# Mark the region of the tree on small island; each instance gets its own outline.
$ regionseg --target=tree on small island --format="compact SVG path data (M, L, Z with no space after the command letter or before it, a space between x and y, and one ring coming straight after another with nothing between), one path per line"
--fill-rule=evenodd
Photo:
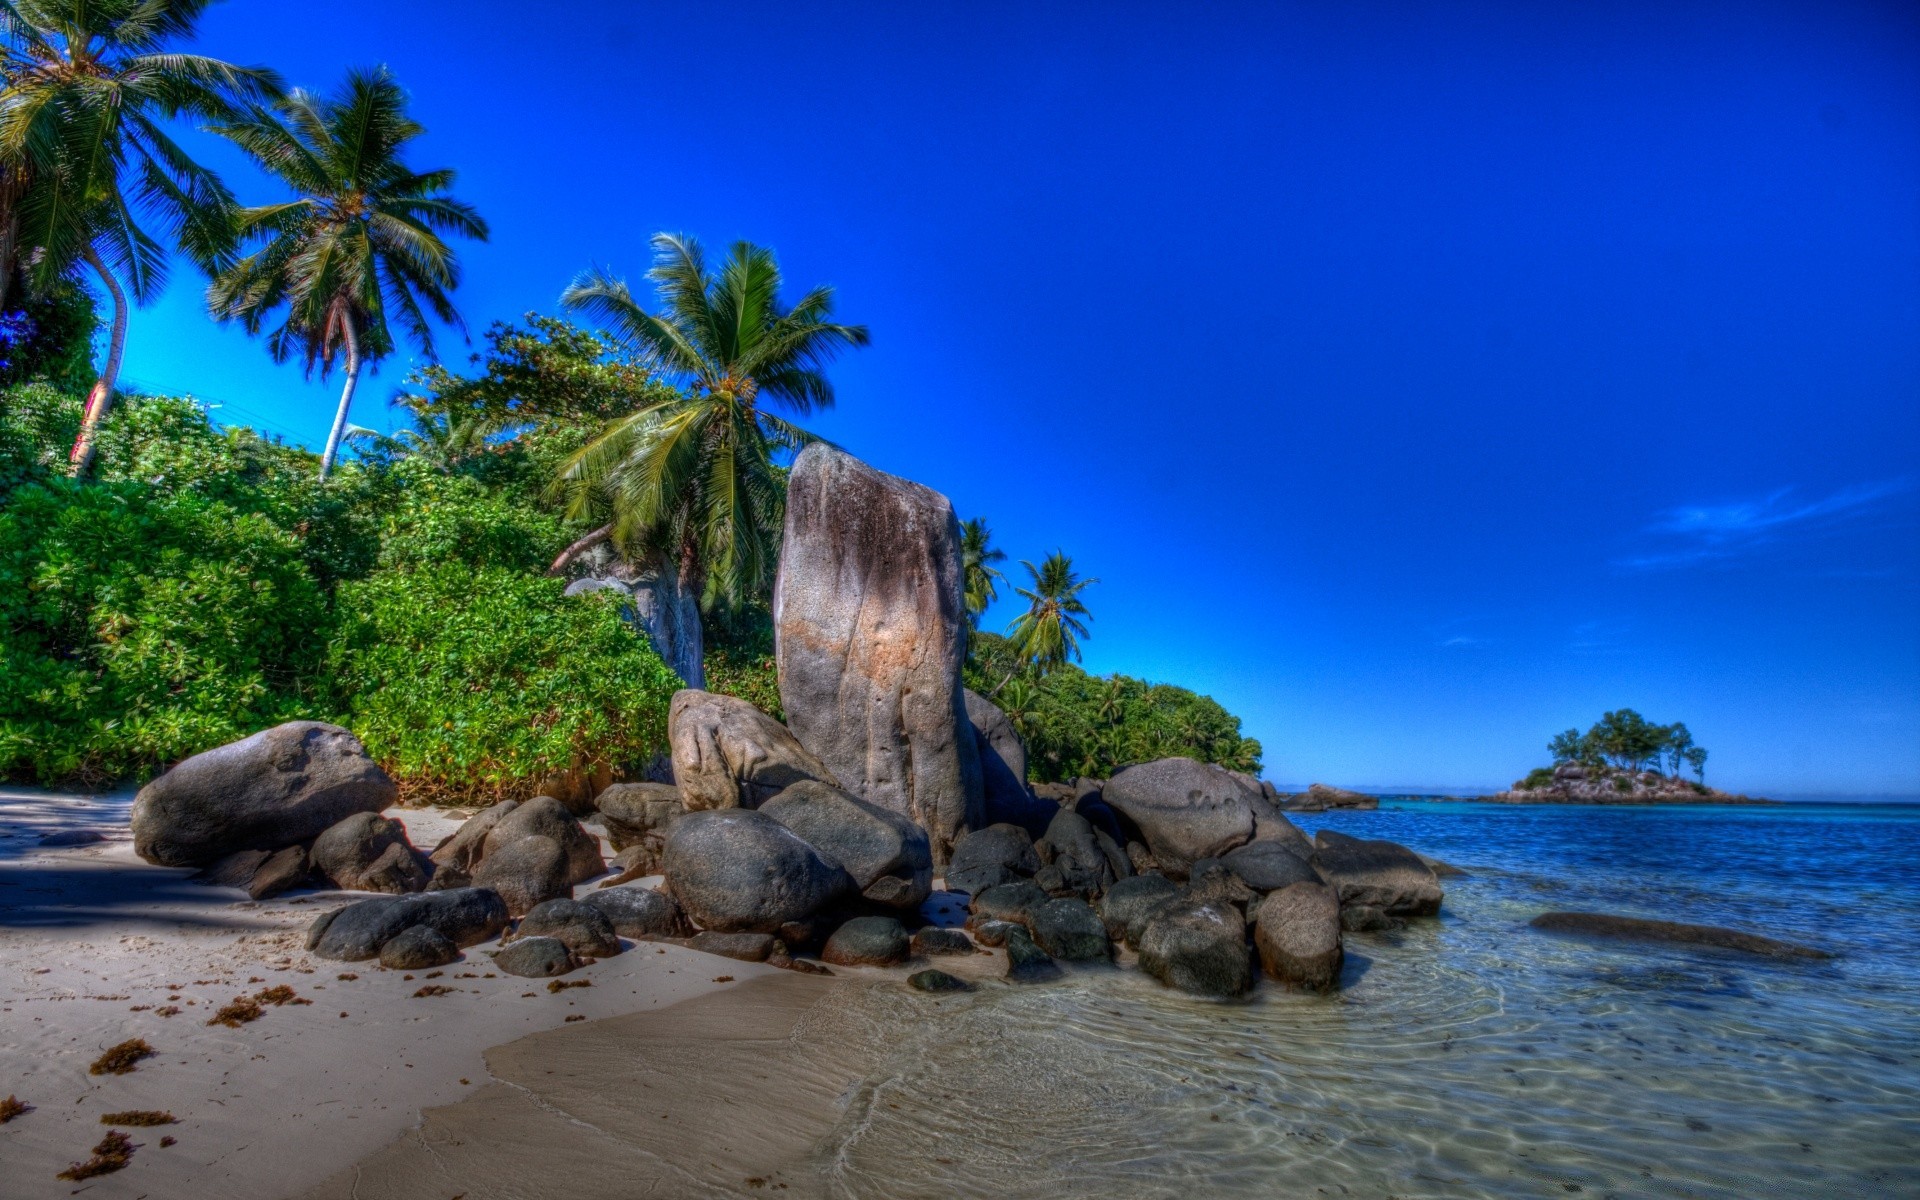
M1683 765L1694 772L1699 786L1704 787L1704 768L1709 751L1695 743L1684 721L1665 726L1649 721L1631 708L1607 712L1584 733L1573 727L1553 737L1547 745L1554 765L1536 769L1517 785L1519 791L1551 786L1567 766L1579 766L1599 773L1608 769L1635 774L1663 768L1677 782Z

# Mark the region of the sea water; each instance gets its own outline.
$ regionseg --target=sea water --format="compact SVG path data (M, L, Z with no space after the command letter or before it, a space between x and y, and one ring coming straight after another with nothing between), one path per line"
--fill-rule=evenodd
M1888 806L1618 808L1391 802L1379 811L1300 815L1299 825L1397 841L1471 871L1449 881L1442 915L1391 933L1347 935L1343 989L1332 997L1289 994L1266 984L1248 1001L1219 1003L1182 996L1129 969L1091 969L1049 986L984 986L974 994L936 1000L890 984L862 990L848 1005L822 1006L807 1037L864 1048L878 1064L843 1095L840 1124L819 1153L833 1192L847 1196L1116 1197L1359 1196L1920 1197L1920 808ZM1530 917L1559 908L1731 926L1834 951L1832 962L1780 962L1718 950L1577 940L1529 929Z

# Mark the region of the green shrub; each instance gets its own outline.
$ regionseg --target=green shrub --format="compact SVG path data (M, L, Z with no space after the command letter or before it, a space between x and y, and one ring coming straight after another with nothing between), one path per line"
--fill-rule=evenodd
M477 569L452 563L414 570L384 570L340 588L337 598L338 625L329 660L345 719L412 800L478 802L525 797L540 778L559 770L605 766L635 773L666 747L666 717L678 678L622 619L616 599L604 596L564 597L564 582L495 567Z
M43 380L62 392L84 394L96 380L91 341L98 321L93 296L83 287L65 282L41 294L28 294L23 280L16 279L8 294L16 302L25 297L21 307L0 316L0 389Z
M1532 790L1550 787L1555 783L1555 769L1551 767L1542 767L1531 770L1527 776L1515 784L1515 790Z
M15 489L0 512L0 775L95 785L153 772L182 757L312 711L306 696L321 645L325 608L322 594L305 568L295 539L262 517L192 493L171 495L134 482L80 485L60 478Z
M453 561L477 568L494 567L539 574L567 543L557 519L509 496L490 492L473 478L436 473L421 463L404 461L392 468L393 478L401 485L383 522L379 564L383 568L430 566Z
M67 453L80 426L83 399L44 382L34 382L0 389L0 499L15 488L64 473Z
M741 699L778 720L784 721L784 712L779 693L772 624L768 604L757 601L737 611L714 611L704 621L705 651L703 659L707 690Z

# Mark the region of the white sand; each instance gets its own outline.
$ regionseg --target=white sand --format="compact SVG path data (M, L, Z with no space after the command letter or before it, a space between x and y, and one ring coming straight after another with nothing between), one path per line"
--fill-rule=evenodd
M746 979L782 973L674 947L643 944L565 977L593 985L549 994L544 983L490 972L485 944L429 981L456 989L449 995L414 999L429 973L405 977L370 963L336 964L306 954L305 931L316 915L359 894L310 890L255 903L239 891L186 882L191 871L149 866L134 856L127 828L129 792L91 798L0 788L0 1098L13 1093L34 1109L0 1127L0 1198L68 1196L270 1200L306 1190L393 1142L426 1108L458 1102L489 1082L482 1051L568 1021L653 1010L727 987L719 977ZM128 1131L138 1147L127 1169L78 1184L54 1178L102 1139L102 1113L141 1109L170 1110L179 1124ZM311 1004L269 1007L262 1018L234 1029L206 1024L222 1004L276 985L287 985ZM87 1070L103 1049L139 1037L159 1051L130 1074L93 1076ZM429 849L459 822L439 811L394 809L415 845ZM66 848L42 847L45 834L84 828L109 834L105 843Z

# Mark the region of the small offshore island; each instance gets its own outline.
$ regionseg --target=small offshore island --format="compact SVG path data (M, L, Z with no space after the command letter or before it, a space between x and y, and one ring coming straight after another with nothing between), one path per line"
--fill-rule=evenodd
M1513 804L1630 804L1653 805L1690 804L1773 804L1777 801L1724 792L1708 787L1703 780L1707 749L1695 744L1684 722L1666 726L1650 723L1632 708L1608 712L1584 733L1572 728L1553 738L1548 747L1554 758L1553 766L1535 769L1506 792L1468 798L1475 802ZM1690 781L1680 775L1682 765L1695 770L1697 779ZM1664 762L1670 770L1664 773L1657 768Z

